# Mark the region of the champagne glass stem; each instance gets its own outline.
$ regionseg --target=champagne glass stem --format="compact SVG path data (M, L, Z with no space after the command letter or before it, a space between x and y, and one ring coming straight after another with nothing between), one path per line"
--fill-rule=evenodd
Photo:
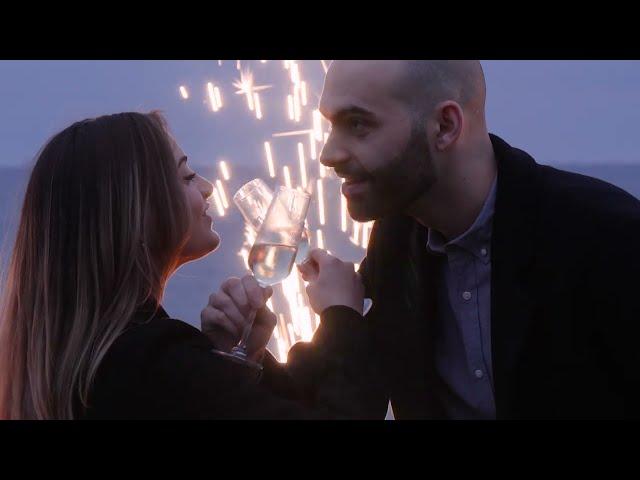
M245 357L247 356L247 346L248 340L250 336L257 312L257 310L252 310L249 317L249 322L245 328L242 335L240 342L232 349L232 353L241 354Z

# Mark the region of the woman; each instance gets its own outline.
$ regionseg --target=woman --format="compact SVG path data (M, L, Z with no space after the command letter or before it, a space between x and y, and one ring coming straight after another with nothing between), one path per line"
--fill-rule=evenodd
M128 418L310 418L358 415L361 410L359 384L363 372L332 374L328 365L319 388L310 393L291 384L285 371L268 364L260 381L254 371L210 353L213 345L198 329L169 317L160 305L167 281L179 266L214 251L220 240L206 211L213 186L190 169L185 155L171 136L160 113L146 113L121 113L78 122L53 137L39 154L27 187L0 311L0 418L23 419ZM263 311L254 333L254 343L262 345L275 326L275 317ZM367 328L355 312L339 308L325 316L327 322L345 321L354 323L353 330ZM316 341L330 356L336 340L322 333ZM262 309L271 292L266 290L256 307ZM352 355L366 357L360 344Z

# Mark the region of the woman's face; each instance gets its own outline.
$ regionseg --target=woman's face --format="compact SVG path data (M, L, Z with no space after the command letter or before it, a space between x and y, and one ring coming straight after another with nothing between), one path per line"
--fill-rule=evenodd
M190 218L190 225L187 242L180 253L180 264L203 257L217 248L220 242L220 237L212 228L212 218L207 211L210 205L207 201L213 192L213 185L190 169L187 161L187 157L175 140L169 134L169 139L178 169L179 181L182 186L187 202Z

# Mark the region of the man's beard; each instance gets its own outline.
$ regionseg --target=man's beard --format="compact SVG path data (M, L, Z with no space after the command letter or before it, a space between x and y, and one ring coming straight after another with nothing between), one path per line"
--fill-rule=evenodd
M376 172L374 178L374 187L369 200L359 205L355 203L349 207L349 211L354 220L360 221L375 220L391 215L404 214L414 202L431 189L436 180L428 140L423 126L413 121L411 135L404 149L389 162L389 166Z

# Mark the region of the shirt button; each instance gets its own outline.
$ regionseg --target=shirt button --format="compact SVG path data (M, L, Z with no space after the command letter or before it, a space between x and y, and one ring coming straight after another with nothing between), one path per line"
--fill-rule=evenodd
M476 378L480 379L482 378L484 374L482 370L478 369L474 371Z
M470 300L472 296L471 292L467 291L466 291L462 293L462 298L466 301Z
M480 252L482 256L486 256L488 253L488 252L486 248L482 248L480 251Z

